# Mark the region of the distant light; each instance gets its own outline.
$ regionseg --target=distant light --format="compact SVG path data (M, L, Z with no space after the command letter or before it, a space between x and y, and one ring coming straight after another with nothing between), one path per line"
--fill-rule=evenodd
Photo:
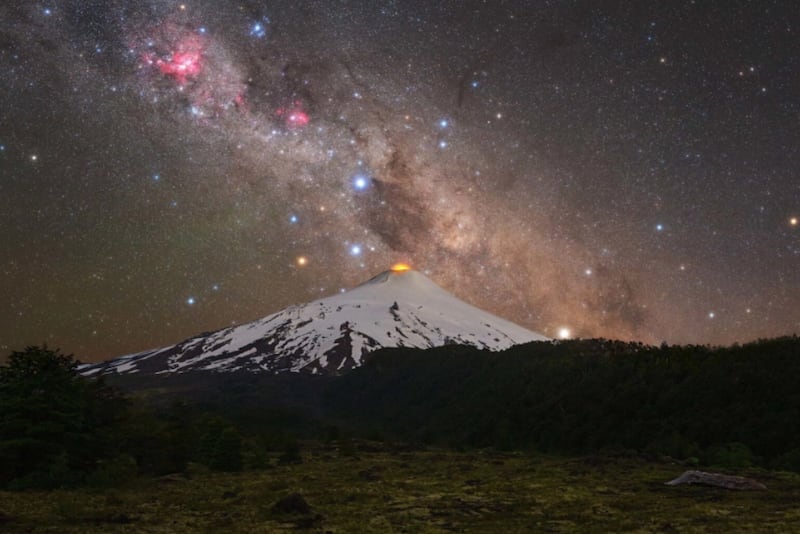
M789 220L789 224L794 227L798 226L799 223L800 225L800 219L797 218L799 217L791 217Z
M362 191L368 188L369 184L369 180L366 176L362 175L356 175L353 180L353 187L357 190Z
M715 311L714 313L713 311L708 313L708 318L710 319L714 319L716 316Z
M158 174L154 174L152 177L153 180L155 181L159 181L160 179L160 175Z
M308 263L308 261L307 257L303 256L299 256L296 260L296 262L297 266L302 267L306 266Z
M46 8L43 10L43 14L46 16L48 16L52 15L52 11L50 8Z
M477 88L479 85L479 81L475 80L474 79L471 83L471 87L473 88Z
M592 269L590 268L588 268L584 270L586 276L591 276L593 273Z
M441 140L438 145L439 147L439 148L443 149L448 147L448 145L447 141L443 140Z
M558 337L561 339L569 339L572 335L572 334L569 328L563 327L558 330Z
M655 227L656 231L660 232L664 230L664 225L660 223L658 225L657 223Z
M218 284L214 284L212 287L213 292L214 291L218 291L220 288Z
M204 34L208 31L207 30L205 27L201 27L198 29L199 33Z
M411 268L408 264L404 263L396 263L391 267L391 271L394 272L402 272L409 271L412 269Z
M186 303L191 306L195 304L196 303L196 299L193 297L189 297L188 299L187 297Z
M298 216L293 214L289 218L290 223L294 224L298 223L299 219Z
M438 124L440 128L447 128L449 125L449 123L447 119L441 119Z
M355 244L350 247L350 254L353 256L357 256L361 255L362 251L362 247L359 244Z
M30 160L34 162L38 160L38 156L34 154L30 156Z

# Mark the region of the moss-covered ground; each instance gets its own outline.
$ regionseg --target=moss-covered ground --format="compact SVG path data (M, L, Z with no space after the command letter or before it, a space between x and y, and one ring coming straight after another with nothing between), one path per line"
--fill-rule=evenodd
M663 483L681 474L686 468L670 461L650 462L635 458L602 457L560 458L521 453L371 450L358 452L358 458L338 456L334 448L305 448L301 464L278 465L275 458L268 469L227 474L192 471L188 474L136 481L121 488L39 492L0 492L0 532L286 532L300 530L337 533L545 532L800 532L800 475L754 470L737 472L767 484L768 491L740 492L708 487L667 486ZM276 508L276 502L296 493L303 498ZM302 509L305 500L311 511Z

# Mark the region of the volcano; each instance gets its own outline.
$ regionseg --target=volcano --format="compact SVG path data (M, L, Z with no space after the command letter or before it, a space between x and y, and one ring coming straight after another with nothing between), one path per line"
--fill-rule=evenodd
M80 370L84 375L141 373L148 374L183 373L192 371L221 372L244 371L275 373L298 372L317 374L339 374L361 365L371 352L383 347L404 347L427 348L451 344L462 344L495 351L504 349L516 344L548 338L468 304L444 290L423 274L404 265L384 272L348 291L301 305L295 305L250 323L198 335L172 346L125 356L101 363L84 365Z

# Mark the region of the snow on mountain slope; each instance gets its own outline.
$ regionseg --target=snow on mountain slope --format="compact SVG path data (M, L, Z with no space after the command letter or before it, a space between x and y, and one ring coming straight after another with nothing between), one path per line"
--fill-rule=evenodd
M86 375L113 373L162 373L194 371L229 371L339 373L360 365L368 353L382 347L406 347L427 348L453 343L466 344L491 350L500 350L516 344L547 338L461 301L417 271L397 269L384 272L352 290L305 304L293 306L248 324L199 335L170 347L125 356L106 362L84 366L81 370Z

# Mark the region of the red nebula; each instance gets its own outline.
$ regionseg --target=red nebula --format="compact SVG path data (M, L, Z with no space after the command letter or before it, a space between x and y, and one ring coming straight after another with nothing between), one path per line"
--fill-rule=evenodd
M290 127L301 127L306 126L309 122L310 118L306 113L301 110L294 110L289 112L286 118L287 125Z
M201 54L197 51L191 51L187 52L175 52L168 61L158 59L156 63L160 71L165 74L173 77L181 84L185 84L188 79L197 75L201 69Z
M204 66L203 62L205 45L202 38L195 35L185 35L177 39L168 39L164 51L148 50L142 54L142 59L147 65L154 66L164 75L172 78L179 84L183 86L190 80L196 78L201 72ZM149 42L148 47L152 48L153 44Z
M310 121L310 117L302 108L302 103L298 101L294 103L294 107L288 109L282 107L276 110L276 115L284 118L287 127L293 129L297 129L305 127Z

